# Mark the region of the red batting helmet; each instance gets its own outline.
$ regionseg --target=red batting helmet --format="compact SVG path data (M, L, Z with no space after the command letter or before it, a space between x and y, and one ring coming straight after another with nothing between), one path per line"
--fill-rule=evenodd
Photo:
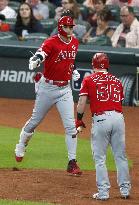
M63 36L67 38L68 36L67 32L63 30L63 26L75 26L75 25L72 18L69 16L64 16L60 18L58 22L58 33Z
M102 52L103 53L97 53L93 56L92 61L93 70L94 69L109 69L109 59L107 55L106 54Z

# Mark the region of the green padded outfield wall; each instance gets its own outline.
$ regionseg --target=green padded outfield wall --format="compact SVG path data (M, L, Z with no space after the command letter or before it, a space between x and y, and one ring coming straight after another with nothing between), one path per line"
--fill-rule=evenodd
M28 61L31 56L30 51L34 53L40 45L42 43L38 41L34 43L32 42L23 42L3 40L0 44L0 97L12 98L27 99L35 99L34 88L34 83L32 79L33 76L36 71L31 71L28 68ZM92 69L91 68L91 60L94 53L102 51L107 53L110 59L110 72L114 74L119 77L124 74L130 74L136 75L136 68L139 63L139 49L125 49L123 48L119 49L108 47L101 47L81 45L80 44L76 60L76 66L79 71L81 75L81 79L76 82L71 82L73 92L74 100L77 101L79 91L83 77L91 73ZM37 70L37 71L41 71L42 67Z

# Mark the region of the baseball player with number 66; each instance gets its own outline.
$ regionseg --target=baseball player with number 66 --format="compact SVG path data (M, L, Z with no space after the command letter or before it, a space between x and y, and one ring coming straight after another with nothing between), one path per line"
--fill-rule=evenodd
M30 119L26 123L22 129L19 140L18 144L16 144L15 153L16 161L21 162L25 154L25 150L27 145L33 134L35 129L40 123L44 118L53 105L57 105L56 106L59 112L65 129L67 149L68 151L68 160L67 172L73 175L81 175L82 173L77 163L76 158L77 136L78 132L75 126L74 113L74 105L71 87L70 82L71 78L76 81L80 78L80 75L76 69L74 65L75 59L77 53L78 45L78 41L73 35L73 29L74 23L73 19L69 16L65 15L59 19L58 24L58 34L47 39L43 42L41 46L34 55L30 58L29 63L29 69L32 70L39 68L40 63L44 62L44 68L42 73L38 73L35 77L36 84L38 85L36 91L36 98L34 107L32 115Z
M92 195L93 198L99 200L105 200L109 199L109 195L110 183L105 162L106 160L106 153L109 144L111 147L113 152L117 170L117 180L120 191L121 197L125 199L129 198L130 193L131 185L128 166L128 162L126 157L125 148L125 124L122 109L122 100L124 99L123 92L123 88L121 83L119 79L112 74L108 73L109 65L109 59L107 55L103 53L97 53L93 56L92 61L93 73L87 77L84 78L82 84L80 91L80 96L77 107L77 113L76 128L85 127L85 125L82 120L85 109L87 98L89 98L90 108L92 115L91 143L93 158L94 156L96 171L96 181L98 192Z

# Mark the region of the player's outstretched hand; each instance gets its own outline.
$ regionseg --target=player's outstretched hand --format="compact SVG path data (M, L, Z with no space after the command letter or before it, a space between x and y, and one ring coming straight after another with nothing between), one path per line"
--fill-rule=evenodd
M40 58L38 58L38 57L34 55L35 56L32 56L29 60L29 70L33 70L38 67L39 67L41 62Z
M80 75L78 71L76 70L74 70L72 74L72 78L75 82L76 81L80 78Z

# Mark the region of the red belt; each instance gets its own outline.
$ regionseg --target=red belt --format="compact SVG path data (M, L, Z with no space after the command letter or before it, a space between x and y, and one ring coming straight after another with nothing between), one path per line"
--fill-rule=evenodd
M46 82L53 85L58 85L56 86L60 87L68 85L68 81L56 81L45 79L45 83Z
M114 111L118 113L121 113L122 115L122 112L117 110L106 110L108 111L103 111L95 113L93 114L97 116L104 114L106 113L104 112L110 111Z

